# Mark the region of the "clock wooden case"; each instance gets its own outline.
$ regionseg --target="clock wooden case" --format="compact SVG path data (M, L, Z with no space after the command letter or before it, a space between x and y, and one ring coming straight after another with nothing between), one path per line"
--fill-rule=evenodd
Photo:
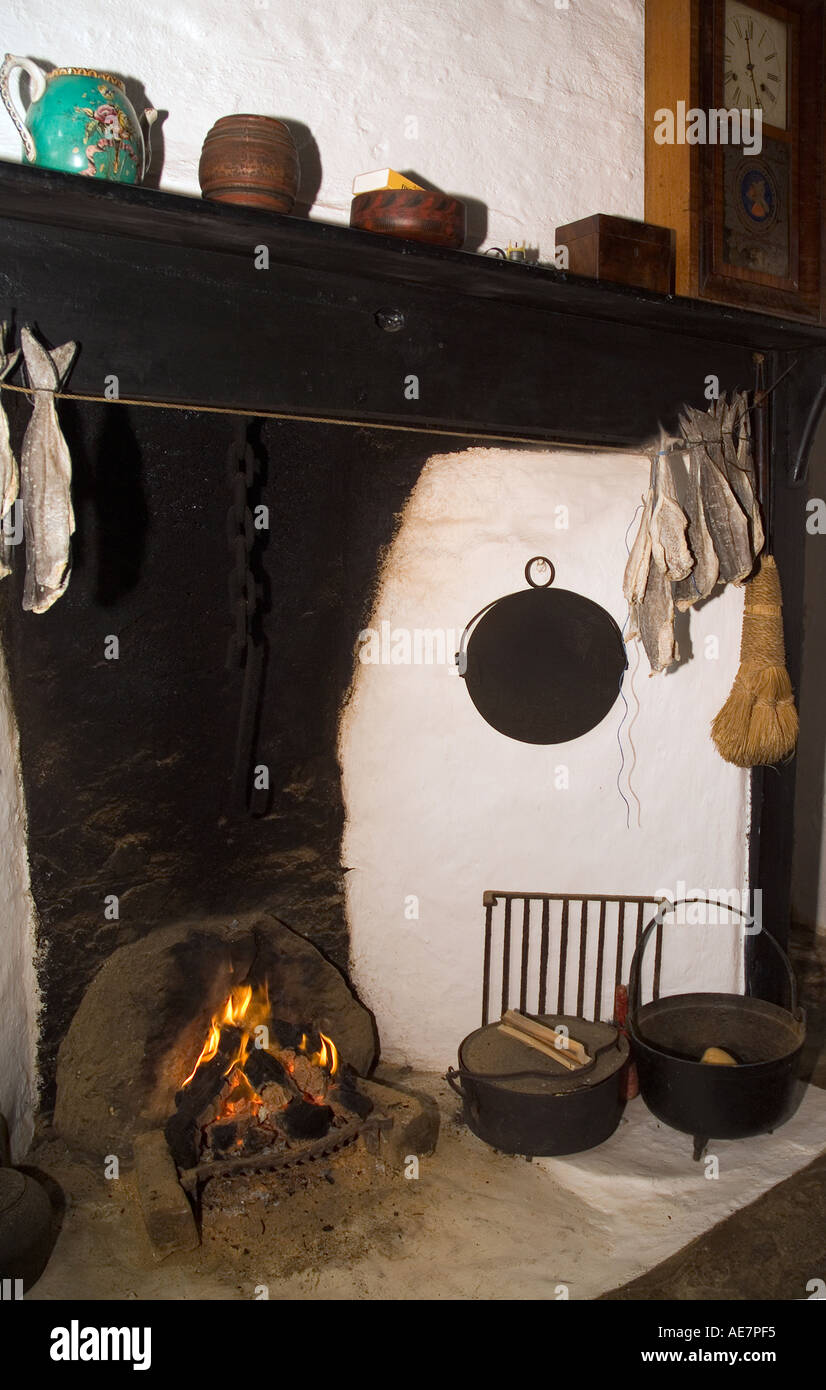
M646 0L645 215L649 221L674 228L676 235L676 292L796 318L822 320L824 309L823 149L826 106L824 44L826 33L826 5L816 0ZM658 111L677 111L681 101L685 111L761 110L762 143L736 145L713 141L657 143ZM719 132L708 122L708 136ZM675 135L685 131L678 119Z

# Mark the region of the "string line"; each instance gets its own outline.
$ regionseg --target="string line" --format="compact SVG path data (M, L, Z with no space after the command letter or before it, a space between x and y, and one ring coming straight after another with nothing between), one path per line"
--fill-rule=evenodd
M514 443L524 443L539 447L558 447L566 449L579 449L594 453L616 453L633 456L642 451L632 446L610 445L562 441L556 444L552 440L529 436L493 433L482 430L451 430L436 426L395 424L378 421L302 414L298 412L261 410L255 407L242 408L192 403L184 403L75 393L63 390L51 392L55 400L69 400L84 403L99 403L107 405L122 405L200 413L208 413L253 419L257 418L319 424L326 424L465 439L483 439ZM33 388L0 381L0 390L19 393L31 398Z
M486 439L509 443L524 443L539 447L544 445L595 452L629 454L648 452L644 446L600 445L595 447L593 442L554 441L530 436L494 433L483 430L451 430L436 426L392 424L387 422L301 414L300 412L262 410L254 407L245 408L212 405L201 403L185 403L77 393L56 389L52 394L56 400L64 399L84 403L98 403L221 415L335 425L465 439L471 438ZM771 393L796 365L796 359L771 386L756 395L750 411ZM33 388L0 380L0 390L18 393L31 398ZM659 453L685 452L685 441L679 441Z

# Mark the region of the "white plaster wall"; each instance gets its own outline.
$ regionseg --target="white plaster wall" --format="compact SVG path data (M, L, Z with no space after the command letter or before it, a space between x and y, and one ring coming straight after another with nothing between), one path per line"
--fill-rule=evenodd
M224 114L249 111L292 121L309 173L313 167L312 140L320 150L321 179L312 216L346 223L354 174L386 165L415 171L436 187L483 202L488 207L487 245L525 239L551 258L555 226L596 211L643 217L643 0L569 0L568 9L556 9L555 0L319 0L311 5L302 0L191 0L187 3L122 0L6 0L0 28L3 49L57 66L92 66L141 80L150 103L170 113L163 125L166 156L161 187L198 195L197 168L201 145L211 123ZM20 143L5 112L0 107L0 158L20 159ZM480 231L478 214L471 210L471 226Z
M453 1059L458 1041L479 1023L484 889L639 894L678 889L742 891L746 875L747 775L720 760L709 736L709 723L728 694L739 660L742 594L730 589L691 615L692 659L672 674L650 677L644 657L633 682L641 708L632 730L637 762L630 779L641 803L641 827L626 828L626 813L616 785L621 760L616 736L623 708L620 700L599 727L568 745L544 748L514 742L491 729L478 715L459 677L439 665L358 664L352 695L342 723L341 756L347 817L344 852L355 981L366 1003L375 1011L384 1055L427 1067L442 1067ZM626 530L648 481L648 460L632 455L490 449L442 455L430 459L412 495L386 563L370 626L461 629L485 603L524 586L523 568L530 555L546 554L557 567L555 585L583 593L604 606L622 627ZM729 926L673 927L664 954L663 993L686 986L739 989L737 933ZM569 789L557 790L554 771L563 763L569 768ZM569 508L569 529L555 530L556 506ZM419 920L405 918L407 896L419 897ZM718 638L719 657L706 659L706 637Z
M22 1158L31 1142L36 1094L35 1069L36 1020L38 999L34 965L34 913L29 888L24 801L20 776L17 732L11 703L5 662L0 651L0 1110L5 1116L11 1129L13 1158Z

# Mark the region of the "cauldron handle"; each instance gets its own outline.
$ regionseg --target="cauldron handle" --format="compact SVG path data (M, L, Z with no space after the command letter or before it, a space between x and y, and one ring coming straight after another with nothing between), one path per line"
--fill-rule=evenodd
M661 902L654 917L644 929L635 949L630 968L628 994L628 1006L629 1016L635 1020L640 1006L640 968L644 950L651 933L655 927L664 925L663 915L674 911L678 906L703 902L710 906L719 907L738 916L745 921L752 920L740 909L730 904L701 899L678 899L673 902L665 899ZM784 965L788 976L791 1014L796 1018L798 1013L796 980L787 954L768 930L761 926L758 934L766 938L774 948Z

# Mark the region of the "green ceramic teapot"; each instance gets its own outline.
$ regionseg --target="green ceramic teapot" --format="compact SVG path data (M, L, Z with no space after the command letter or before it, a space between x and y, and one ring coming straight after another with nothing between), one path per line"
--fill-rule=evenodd
M56 68L47 74L31 60L7 54L0 70L0 96L23 142L25 163L131 184L140 182L149 164L147 153L149 130L158 113L151 107L143 113L147 126L146 146L138 116L127 97L121 78L83 68ZM31 80L30 101L24 119L12 100L8 81L16 69L24 70Z

